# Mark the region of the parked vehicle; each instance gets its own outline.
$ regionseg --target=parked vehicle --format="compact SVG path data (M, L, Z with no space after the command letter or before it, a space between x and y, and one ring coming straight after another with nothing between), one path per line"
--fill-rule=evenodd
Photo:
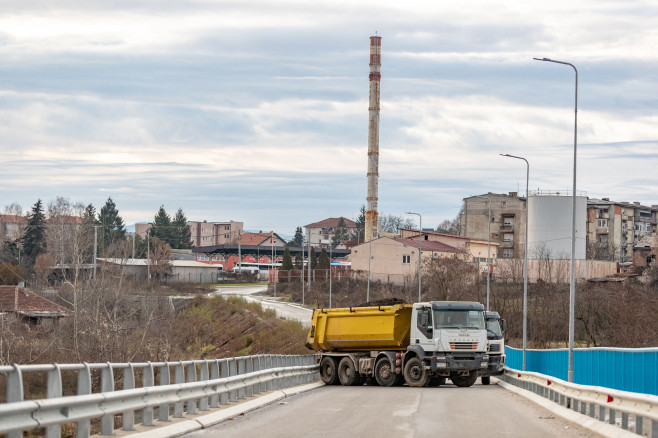
M475 302L435 302L381 306L329 309L316 309L313 314L306 346L321 353L319 361L321 378L327 384L358 385L364 383L367 378L373 378L381 386L399 385L406 382L410 386L439 386L449 377L455 385L462 387L473 386L480 372L488 368L487 341L483 305Z
M505 359L504 333L506 330L506 321L500 318L499 312L491 311L485 311L484 314L487 332L488 344L489 365L486 370L481 372L481 381L484 386L490 384L490 376L502 375L504 371Z

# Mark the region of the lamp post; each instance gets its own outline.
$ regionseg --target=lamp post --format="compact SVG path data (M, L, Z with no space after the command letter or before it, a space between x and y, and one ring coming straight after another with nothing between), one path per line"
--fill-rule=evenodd
M332 257L332 249L333 245L330 243L329 247L330 251L329 256L329 308L332 308L332 269L331 265Z
M301 259L301 275L302 295L302 305L306 304L305 303L305 289L304 268L304 238L302 235L302 241L301 248L302 252Z
M528 190L529 186L529 163L525 158L508 154L500 154L501 156L519 159L525 161L527 169L526 178L526 203L525 226L524 263L524 282L523 305L523 349L522 370L526 371L526 359L527 337L527 308L528 294L527 290L528 278L528 214L529 192Z
M413 212L405 212L405 214L416 215L419 217L419 248L418 283L419 283L418 288L418 302L421 302L421 295L422 287L421 289L422 269L422 218L421 214Z
M490 267L491 259L490 255L491 233L491 198L484 196L473 196L476 198L480 198L487 199L489 204L488 221L488 240L487 263L487 297L486 308L488 312L490 309L490 277L491 265Z
M535 60L560 64L567 65L573 68L575 73L575 87L574 110L574 137L573 160L573 182L572 205L571 253L571 268L570 291L569 328L568 372L568 381L573 383L573 360L574 338L575 300L575 254L576 210L576 176L577 142L577 113L578 91L578 72L575 66L571 63L554 60L546 58L532 58Z

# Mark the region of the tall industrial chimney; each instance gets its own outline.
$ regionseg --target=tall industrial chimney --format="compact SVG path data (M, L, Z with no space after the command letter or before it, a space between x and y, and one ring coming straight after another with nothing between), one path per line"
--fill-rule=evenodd
M365 217L365 232L364 241L368 241L377 237L379 228L377 207L378 197L378 169L379 147L379 128L381 61L381 37L377 36L370 36L369 106L368 143L367 197L367 201Z

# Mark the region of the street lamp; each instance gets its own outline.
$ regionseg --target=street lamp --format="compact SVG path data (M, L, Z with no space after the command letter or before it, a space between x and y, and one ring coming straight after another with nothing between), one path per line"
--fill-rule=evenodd
M526 359L527 337L527 306L528 294L527 290L528 274L528 212L529 194L528 190L529 184L529 163L525 158L508 154L500 154L500 156L518 159L525 161L527 167L526 180L526 209L525 226L524 273L524 282L523 305L523 351L522 370L526 371Z
M571 242L571 268L570 291L569 328L568 373L568 381L573 383L573 360L574 338L575 302L575 254L576 198L576 170L577 148L577 113L578 91L578 72L575 66L571 63L553 60L546 58L532 58L535 60L556 63L570 66L574 69L575 75L575 92L574 115L574 138L573 161L573 182L572 205L572 219Z
M421 290L422 268L422 218L421 214L412 212L405 212L405 214L418 215L419 219L419 249L418 282L419 282L418 289L418 302L421 302Z
M489 204L488 223L488 241L487 264L487 302L486 308L488 312L490 309L490 277L491 265L490 267L491 259L490 255L491 233L491 198L484 196L473 196L476 198L480 198L487 199Z

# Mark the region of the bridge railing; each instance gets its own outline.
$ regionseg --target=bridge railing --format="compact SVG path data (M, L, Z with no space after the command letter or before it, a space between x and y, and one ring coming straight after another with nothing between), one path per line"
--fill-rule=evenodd
M574 383L585 385L600 386L626 391L658 395L658 348L628 348L595 347L591 348L574 348ZM526 349L526 370L544 374L564 380L568 380L568 349ZM514 369L522 369L522 350L506 346L506 365Z
M570 383L554 377L534 372L525 372L506 368L504 374L498 378L505 382L532 392L562 406L601 422L616 426L622 429L653 438L658 438L658 396L634 393L607 388Z
M234 358L170 362L21 365L0 366L0 375L6 375L6 403L0 405L0 433L6 433L8 438L21 438L25 430L45 428L46 438L60 437L62 424L75 423L76 437L88 437L92 433L91 420L100 418L100 435L113 435L117 423L122 430L134 430L136 417L145 426L154 426L154 419L164 422L171 418L182 418L186 414L194 414L265 392L311 382L319 379L319 369L315 355L257 355ZM45 398L25 399L24 377L34 373L46 373ZM67 382L75 377L77 392L73 395L63 395L63 374ZM118 382L122 388L115 387Z

